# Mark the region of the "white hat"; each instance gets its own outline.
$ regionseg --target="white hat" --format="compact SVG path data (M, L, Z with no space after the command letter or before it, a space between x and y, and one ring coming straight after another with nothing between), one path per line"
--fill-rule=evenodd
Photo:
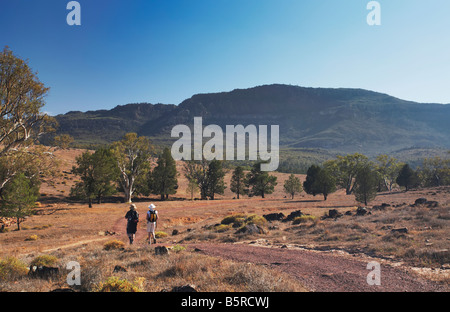
M150 210L154 209L157 207L153 204L150 204L148 207Z

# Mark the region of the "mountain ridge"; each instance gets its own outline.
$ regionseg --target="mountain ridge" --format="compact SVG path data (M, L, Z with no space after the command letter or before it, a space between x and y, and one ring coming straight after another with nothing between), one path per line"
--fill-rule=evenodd
M128 131L151 137L154 141L167 144L175 140L169 136L171 128L178 124L192 125L194 117L203 117L203 124L217 124L225 129L225 125L250 124L269 125L280 124L280 146L292 148L320 148L338 150L345 152L360 152L371 154L382 151L388 152L414 146L450 148L450 125L447 121L450 116L450 105L407 101L382 93L363 89L341 88L316 88L277 84L273 84L224 92L196 94L176 105L143 103L120 105L110 110L102 110L82 112L70 112L55 116L61 126L56 133L66 133L72 135L78 143L109 143L119 139Z

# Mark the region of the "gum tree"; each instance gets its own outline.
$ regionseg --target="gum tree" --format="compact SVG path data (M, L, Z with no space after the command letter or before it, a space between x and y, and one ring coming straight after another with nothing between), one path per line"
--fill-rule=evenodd
M36 73L32 71L27 62L16 56L6 46L0 54L0 192L20 173L24 173L27 178L31 180L44 173L48 175L50 171L44 172L51 167L52 153L34 144L42 134L52 131L56 123L55 119L47 115L41 111L45 103L45 98L49 90L38 78Z
M116 159L117 166L120 172L119 182L125 194L125 202L130 203L132 202L132 196L136 189L136 181L140 180L145 181L143 177L149 171L151 154L151 147L149 139L143 136L138 137L136 133L127 133L122 140L112 144L112 150Z

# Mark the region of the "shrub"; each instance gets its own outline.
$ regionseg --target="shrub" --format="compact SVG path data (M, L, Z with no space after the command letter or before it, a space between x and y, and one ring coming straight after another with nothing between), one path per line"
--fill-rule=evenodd
M176 253L180 252L185 250L186 248L180 245L177 245L173 246L171 250Z
M30 266L46 266L48 267L53 266L58 262L58 258L54 256L48 255L42 255L33 259L31 263L30 262Z
M230 229L230 225L223 224L219 224L221 225L218 225L214 227L214 231L220 233L224 232Z
M28 269L26 265L26 264L19 260L14 257L8 257L8 258L1 260L0 261L0 281L14 280L15 279L24 276L28 273Z
M122 241L117 240L113 240L104 244L104 250L111 250L124 249L125 245Z
M143 279L139 278L133 283L125 279L121 279L118 277L109 277L105 282L101 282L94 287L94 291L99 292L141 292L144 290L142 289Z
M159 232L155 232L155 237L158 238L163 238L168 236L168 235L167 233L162 231L157 231Z
M37 235L30 235L29 237L24 240L29 241L35 241L39 238L38 237Z
M251 224L260 225L260 226L265 224L267 221L264 217L257 215L250 215L245 219L245 223L247 224Z
M224 225L228 225L232 224L234 228L238 228L248 224L264 225L267 221L264 217L255 214L251 215L238 214L225 217L220 223Z
M294 218L293 223L295 225L308 222L309 221L314 222L316 221L316 217L311 215L305 215L298 217Z
M245 222L246 216L242 214L235 214L237 215L233 215L225 217L221 222L221 224L230 225L228 224L241 223Z

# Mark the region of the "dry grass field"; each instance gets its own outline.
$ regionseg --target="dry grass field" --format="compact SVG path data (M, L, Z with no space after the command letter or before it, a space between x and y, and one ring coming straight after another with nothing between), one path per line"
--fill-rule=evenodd
M61 174L50 183L43 184L36 214L26 219L22 224L22 231L17 231L13 225L0 235L0 258L14 257L27 266L39 255L54 255L58 260L57 265L61 268L69 261L79 261L82 267L84 276L80 291L92 291L111 276L122 278L141 290L148 291L169 290L173 287L191 283L202 291L301 291L309 290L297 280L280 271L264 266L225 260L191 251L195 244L249 244L254 246L296 248L327 251L336 250L355 256L368 256L414 268L422 275L448 285L449 280L450 188L445 187L404 192L397 190L391 193L380 193L368 207L368 215L356 215L358 204L352 195L346 195L342 189L330 195L326 202L321 196L313 197L304 193L297 195L292 201L283 191L283 183L289 174L273 173L279 178L275 192L264 199L244 197L237 200L227 187L225 194L212 201L190 200L186 190L187 182L182 173L179 178L179 192L171 200L159 201L157 196L149 198L139 198L135 200L142 220L139 224L136 243L129 247L125 231L125 214L129 207L117 197L89 208L86 203L73 202L66 199L76 178L69 172L81 150L57 150L56 154L61 161L60 169ZM155 203L161 217L157 230L168 234L158 240L158 245L176 246L169 257L154 256L154 250L147 245L144 218L149 202ZM2 279L0 273L0 290L11 291L47 291L57 288L64 288L66 282L63 274L51 280L34 279L26 277L12 280ZM289 222L278 221L268 222L261 216L273 213L282 213L286 216L299 209L305 216ZM264 230L263 234L237 234L238 227L248 223L257 224ZM115 239L125 243L122 249L104 250L104 244ZM423 197L438 202L438 206L414 205L416 199ZM337 218L325 218L331 209L335 209L342 215ZM221 222L228 216L240 217L240 223ZM113 273L115 266L125 267L127 272ZM383 204L388 204L382 209L372 209ZM226 180L228 186L231 173L227 173ZM394 230L406 227L406 232ZM298 175L303 182L305 176ZM183 169L179 163L179 173ZM152 270L146 269L150 263Z

